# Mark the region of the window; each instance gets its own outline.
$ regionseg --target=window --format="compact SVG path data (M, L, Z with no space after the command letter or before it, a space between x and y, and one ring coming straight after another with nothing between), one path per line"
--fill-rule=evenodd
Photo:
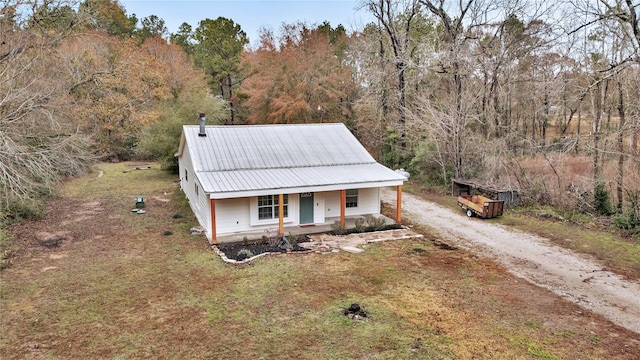
M185 168L184 173L185 182L188 182L188 170L186 169Z
M258 196L258 219L261 220L271 219L275 219L279 218L279 195L268 195L264 196ZM288 195L284 193L283 198L283 217L288 217Z
M193 184L195 185L195 192L196 196L199 196L199 188L197 183Z
M345 204L346 208L354 208L358 206L358 189L350 189L346 190L346 202Z

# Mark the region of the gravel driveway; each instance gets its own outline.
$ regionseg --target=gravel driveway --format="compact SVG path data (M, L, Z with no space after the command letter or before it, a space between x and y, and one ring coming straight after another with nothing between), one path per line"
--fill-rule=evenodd
M513 274L543 288L548 289L566 299L576 303L584 308L604 316L616 324L640 334L640 284L624 279L620 276L607 270L592 257L576 253L553 244L547 239L518 231L504 226L493 224L478 218L469 218L461 211L455 212L411 194L403 193L403 216L413 222L429 226L440 234L444 242L463 248L481 256L493 259L504 266ZM383 201L395 205L396 201L396 190L384 189L381 194Z

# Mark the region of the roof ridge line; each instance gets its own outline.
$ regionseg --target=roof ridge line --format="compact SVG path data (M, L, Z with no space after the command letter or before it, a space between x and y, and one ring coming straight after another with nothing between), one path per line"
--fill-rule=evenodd
M379 164L376 160L368 162L348 163L337 164L323 165L312 165L298 166L276 167L272 167L250 168L238 168L223 170L196 170L196 172L229 172L251 170L265 170L284 169L299 168L330 167L347 166L356 165Z
M317 126L338 125L342 125L346 127L345 123L337 122L330 123L314 123L292 124L241 124L235 125L213 124L208 124L204 127L211 128L230 128L253 127L267 127L296 126ZM183 124L183 127L194 127L199 128L199 124Z

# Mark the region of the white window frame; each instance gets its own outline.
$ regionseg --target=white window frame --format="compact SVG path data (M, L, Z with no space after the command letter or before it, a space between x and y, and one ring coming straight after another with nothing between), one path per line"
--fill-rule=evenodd
M279 209L279 195L265 195L261 196L258 196L256 201L257 207L257 213L258 221L267 221L277 219L279 219L278 213ZM283 218L288 218L289 212L289 207L288 194L283 194ZM270 217L261 217L261 209L270 209ZM268 203L261 205L261 200L267 200L268 198Z
M357 208L358 206L358 196L359 194L358 189L347 189L346 192L345 207L348 208Z

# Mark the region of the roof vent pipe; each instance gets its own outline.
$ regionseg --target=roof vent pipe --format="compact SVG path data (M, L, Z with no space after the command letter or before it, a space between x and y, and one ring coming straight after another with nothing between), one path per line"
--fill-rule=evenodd
M205 124L205 113L199 113L199 123L200 129L199 127L199 132L198 136L202 137L206 137Z

